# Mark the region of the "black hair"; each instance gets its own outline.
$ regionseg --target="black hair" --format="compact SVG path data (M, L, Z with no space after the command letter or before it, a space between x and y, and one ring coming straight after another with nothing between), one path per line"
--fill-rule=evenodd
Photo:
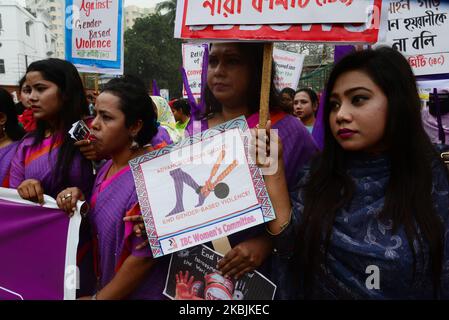
M57 163L53 170L52 176L54 177L56 183L62 183L63 187L69 187L64 184L69 182L68 178L73 159L78 151L78 148L74 146L74 141L68 134L72 124L88 115L88 104L81 79L77 70L73 64L65 60L53 58L32 62L28 67L26 73L35 72L39 72L44 79L57 85L62 104L58 116L56 127L51 129L63 135L63 140L58 155ZM31 133L34 138L33 146L40 145L45 138L45 131L50 128L50 124L44 120L36 120L36 130ZM83 161L87 161L87 167L91 166L91 162L83 158ZM52 146L57 141L53 139Z
M154 103L146 91L145 87L136 82L136 77L131 77L127 75L120 78L115 78L109 81L104 87L102 92L107 92L114 95L120 99L120 110L125 114L125 125L128 128L135 124L138 120L142 120L143 124L142 128L135 137L135 141L141 146L148 144L157 133L157 114L155 111L156 108Z
M317 108L318 107L319 101L318 96L314 90L310 88L304 87L305 88L301 88L295 92L295 96L298 93L302 92L306 92L308 95L312 103L313 106L314 104Z
M19 98L19 102L15 104L15 108L18 115L20 115L25 111L25 107L20 99ZM19 81L19 97L22 93L22 90L26 80L26 73Z
M262 77L264 43L246 43L240 42L235 43L240 49L242 54L250 64L250 74L252 77L248 91L248 102L249 110L251 114L258 112L260 107L260 96ZM205 96L206 110L204 116L207 117L214 113L222 111L222 105L214 96L206 84L205 91ZM274 85L275 73L275 66L273 61L272 65L271 82L269 100L269 106L270 110L280 110L279 93ZM213 45L211 44L211 49Z
M327 85L324 114L325 137L324 146L321 156L312 164L309 179L304 188L304 205L303 220L298 238L299 244L297 254L301 259L304 270L303 276L307 294L313 294L312 289L320 265L325 265L334 223L337 211L350 204L356 186L346 170L346 166L348 154L338 143L331 133L329 118L331 110L330 97L336 82L342 74L351 71L362 71L383 91L388 101L387 121L384 138L387 144L387 153L390 159L390 177L386 188L384 206L378 217L381 221L389 218L393 223L393 232L397 232L399 228L404 227L410 249L413 255L413 278L415 280L417 253L421 252L421 259L424 263L424 242L429 250L434 293L437 296L441 281L443 250L443 226L433 207L432 194L432 165L444 166L435 151L423 128L420 111L420 103L414 75L406 59L398 51L385 47L374 50L357 51L346 56L334 66ZM419 249L414 246L415 240L419 245Z
M173 108L177 110L181 110L184 115L189 116L190 116L190 113L191 107L189 102L188 99L185 99L181 98L176 100L173 102Z
M295 91L295 90L289 87L284 87L286 88L283 88L280 92L281 97L284 94L286 94L289 95L293 100L296 92Z
M5 133L11 140L16 141L20 140L24 136L25 132L20 125L18 121L15 104L13 99L10 93L4 88L0 88L0 113L4 113L6 116Z
M23 87L24 83L25 85L26 77L26 73L19 81L19 90L21 91Z

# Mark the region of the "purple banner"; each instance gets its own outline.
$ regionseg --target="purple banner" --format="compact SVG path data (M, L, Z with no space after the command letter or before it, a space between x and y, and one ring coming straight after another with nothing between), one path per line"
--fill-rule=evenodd
M55 199L45 196L45 206L36 205L21 199L15 190L11 189L0 188L0 254L2 258L0 265L0 300L53 300L74 299L76 291L76 250L78 242L79 225L81 218L78 212L70 220L67 214L56 208Z

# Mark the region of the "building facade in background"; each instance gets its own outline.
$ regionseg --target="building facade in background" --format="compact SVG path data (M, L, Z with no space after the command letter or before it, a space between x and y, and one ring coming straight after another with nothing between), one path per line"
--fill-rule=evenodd
M0 85L14 91L20 79L25 73L27 67L31 62L55 56L54 55L56 50L56 38L51 29L51 19L47 12L43 10L38 10L33 14L22 7L14 0L0 0Z
M26 0L26 7L33 13L40 11L47 11L50 17L50 27L56 38L56 49L54 57L65 59L64 17L65 0Z
M142 18L155 12L155 8L142 8L135 6L126 6L124 11L125 13L124 28L125 30L129 29L133 27L136 19L138 18Z

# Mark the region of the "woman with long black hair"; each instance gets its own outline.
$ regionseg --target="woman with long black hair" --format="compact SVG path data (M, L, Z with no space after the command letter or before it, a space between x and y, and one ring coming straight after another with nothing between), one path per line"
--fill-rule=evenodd
M447 298L449 286L449 181L447 171L423 129L420 114L420 102L413 73L406 59L398 52L390 48L381 48L374 50L360 51L343 58L333 69L327 87L324 115L325 123L325 143L321 156L316 160L300 182L298 190L289 199L281 162L280 169L276 175L264 177L278 218L268 224L268 230L273 236L278 253L290 258L291 272L285 275L298 289L296 297L336 299L346 298L397 299L416 299Z
M54 197L63 189L69 186L77 186L87 193L92 189L93 179L92 164L80 154L68 132L74 123L88 115L88 106L81 79L76 69L70 62L54 58L32 62L28 68L26 74L26 82L30 89L29 102L37 125L35 130L26 135L20 144L11 166L10 186L17 189L22 198L37 202L42 203L44 193Z

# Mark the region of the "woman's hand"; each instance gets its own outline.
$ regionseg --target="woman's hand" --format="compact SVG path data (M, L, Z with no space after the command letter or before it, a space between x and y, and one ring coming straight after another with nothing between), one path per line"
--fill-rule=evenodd
M68 213L70 217L72 216L76 209L76 204L78 200L82 201L86 200L82 192L79 188L73 187L71 188L67 188L63 190L63 191L59 193L56 199L58 206L61 209Z
M102 159L98 153L95 147L95 143L94 143L90 140L82 140L75 142L74 145L79 148L80 151L86 159L94 161L97 161Z
M240 279L243 275L256 269L262 265L262 264L271 252L272 248L271 240L266 235L262 235L242 242L237 245L224 256L219 262L217 267L225 277L233 277L236 279Z
M249 147L250 153L250 158L261 168L264 175L273 175L277 173L280 164L282 163L283 149L281 141L275 130L271 130L271 120L269 120L266 125L266 129L260 129L258 124L255 129L251 129L251 139Z
M135 249L138 250L142 249L148 246L149 245L149 241L146 232L145 226L144 224L142 215L135 215L133 216L124 217L122 221L129 222L133 222L134 224L133 230L134 234L138 237L144 237L146 241L144 241L138 245L137 245Z
M38 203L42 205L44 204L44 191L41 185L40 181L39 181L35 179L28 179L24 181L18 186L17 190L19 194L23 199Z

